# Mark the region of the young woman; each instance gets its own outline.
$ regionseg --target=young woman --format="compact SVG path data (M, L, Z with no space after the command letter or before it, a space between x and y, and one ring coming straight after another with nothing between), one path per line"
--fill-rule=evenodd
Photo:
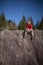
M30 34L31 38L32 41L33 37L33 27L31 21L28 21L27 25L26 23L26 29L23 34L23 39L24 37L27 33Z

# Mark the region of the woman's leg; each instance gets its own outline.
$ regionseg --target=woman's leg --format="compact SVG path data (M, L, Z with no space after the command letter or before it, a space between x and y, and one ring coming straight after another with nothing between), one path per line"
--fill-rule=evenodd
M32 40L34 36L33 32L33 29L30 29L31 33L31 40Z
M22 32L23 38L24 38L26 31L25 29L23 33Z
M23 35L23 39L24 37L28 32L30 30L26 29L25 29L22 35Z

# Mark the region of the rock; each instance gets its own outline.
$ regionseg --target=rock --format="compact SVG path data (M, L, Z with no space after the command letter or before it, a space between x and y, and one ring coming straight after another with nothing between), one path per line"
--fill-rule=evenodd
M24 39L22 39L22 35L23 31L21 29L20 31L18 30L9 31L11 30L5 30L3 36L2 38L1 36L0 43L0 65L43 65L43 38L42 34L43 36L43 31L35 30L34 33L34 38L31 42L30 37L29 35L26 35Z

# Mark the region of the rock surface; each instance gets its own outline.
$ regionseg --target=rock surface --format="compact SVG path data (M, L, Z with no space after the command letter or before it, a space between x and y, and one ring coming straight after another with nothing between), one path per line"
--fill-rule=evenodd
M8 30L4 30L6 31L2 31L0 37L0 65L43 65L43 31L39 30L41 31L37 30L35 30L34 33L34 37L32 41L30 40L30 36L28 35L27 34L23 40L22 37L22 32L24 31L20 30L21 31L17 30L10 31Z

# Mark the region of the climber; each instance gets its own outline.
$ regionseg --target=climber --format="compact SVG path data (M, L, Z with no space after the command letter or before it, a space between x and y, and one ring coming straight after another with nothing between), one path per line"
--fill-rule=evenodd
M31 36L31 41L33 38L33 27L31 21L28 21L26 25L26 28L23 33L23 39L25 35L28 34Z

